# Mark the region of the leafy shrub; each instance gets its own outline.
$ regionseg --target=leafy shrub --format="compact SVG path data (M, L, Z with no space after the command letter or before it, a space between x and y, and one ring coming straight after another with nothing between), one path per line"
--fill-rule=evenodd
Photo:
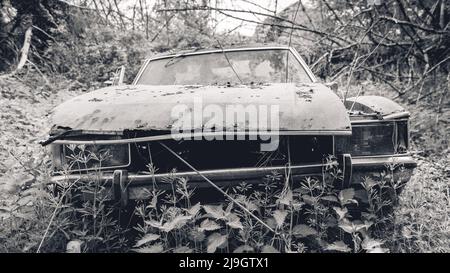
M123 65L127 68L126 77L126 82L131 82L145 58L150 54L151 48L149 44L141 35L134 33L128 33L116 32L101 26L97 26L84 33L82 39L72 38L62 42L54 42L50 45L45 54L45 58L52 61L48 65L50 70L59 74L63 74L68 78L77 82L85 88L98 87L105 81L109 79L117 68Z
M85 177L84 181L77 180L72 182L66 181L56 184L47 183L51 180L48 175L40 175L38 181L22 188L14 198L9 197L7 206L3 206L0 211L0 230L2 235L0 239L2 247L1 252L109 252L126 251L126 231L121 228L118 222L116 211L108 202L108 196L104 194L105 188L98 180L99 175L91 174ZM84 164L91 158L80 156L72 158L73 162Z
M341 175L333 159L329 157L323 177L307 177L301 181L293 181L289 175L285 176L275 173L266 177L259 185L251 185L244 182L228 191L231 197L244 206L245 211L230 200L214 205L197 203L192 205L190 200L195 191L188 191L186 179L170 177L164 182L172 185L172 191L166 192L155 190L149 191L150 201L142 201L135 213L142 219L135 229L142 235L132 249L137 252L236 252L388 252L383 246L383 242L374 238L375 231L380 230L390 216L382 211L392 203L381 197L384 188L388 188L387 174L380 182L366 180L364 186L365 192L358 194L353 188L341 190L337 187ZM368 211L359 216L354 212L361 208L368 206L361 203L370 203ZM154 168L149 166L150 174Z

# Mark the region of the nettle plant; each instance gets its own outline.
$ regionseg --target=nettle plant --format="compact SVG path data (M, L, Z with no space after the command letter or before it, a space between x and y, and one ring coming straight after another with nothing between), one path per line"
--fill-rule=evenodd
M23 252L115 252L127 250L125 236L127 231L119 225L118 211L110 203L105 192L106 188L99 180L101 173L98 167L110 156L108 150L98 154L87 152L83 145L67 147L73 150L78 147L79 152L67 157L66 164L62 172L65 176L73 173L72 169L74 165L80 166L95 165L96 169L92 172L81 172L83 179L75 181L61 181L57 184L49 182L50 178L51 167L49 166L36 178L36 182L16 194L17 198L8 207L8 215L1 214L3 219L0 223L0 229L6 238L11 238L5 242L3 251Z
M58 211L60 216L66 214L71 223L70 232L66 232L66 237L69 241L66 247L67 251L80 252L109 252L122 251L127 248L126 229L120 225L120 211L112 204L106 187L100 180L102 173L101 169L102 163L110 159L111 155L109 150L94 152L87 150L84 145L68 145L67 148L71 150L70 156L66 156L66 162L64 172L67 176L75 165L82 179L72 182L64 181L55 186L54 190L59 201L60 206L69 208L71 209ZM81 171L90 169L90 172L83 171ZM57 211L58 207L54 209Z
M236 253L251 252L388 252L379 238L383 238L382 230L390 218L388 211L392 201L386 200L386 195L392 188L394 168L390 167L391 173L381 173L379 182L366 176L357 191L353 188L341 189L342 174L333 155L323 159L326 163L321 177L306 177L298 181L293 181L288 165L284 174L274 173L265 177L258 185L243 183L225 190L234 201L229 200L214 204L190 203L196 189L189 188L187 179L170 176L163 182L170 184L171 191L165 192L154 189L148 191L149 201L143 201L136 207L136 214L141 220L134 229L140 234L134 246L133 251L145 253L164 252L232 252ZM265 223L264 225L254 217L234 203L241 203L246 209ZM148 165L149 172L154 174L155 170L154 165Z
M100 182L102 162L110 158L109 151L88 152L83 145L67 147L73 151L67 159L63 174L69 175L76 169L88 169L88 165L95 166L93 171L76 171L82 174L82 179L75 181L61 181L57 184L49 183L49 172L40 175L35 183L20 193L8 209L9 216L1 222L0 227L5 237L4 251L49 252L119 252L133 251L146 253L157 252L286 252L388 252L382 245L387 240L385 232L392 222L392 203L396 201L396 192L402 186L401 181L394 180L394 171L403 168L394 164L387 166L385 171L373 177L364 177L359 187L342 189L342 174L333 156L324 157L324 167L321 177L306 177L294 180L287 165L283 174L275 172L267 176L258 184L241 183L231 188L224 189L234 201L226 199L216 204L193 203L197 190L190 187L188 179L176 177L175 169L163 182L170 185L170 190L159 190L154 179L154 187L147 192L149 198L137 203L132 217L117 207L108 197L108 189ZM149 174L155 174L157 168L149 163L148 168ZM236 205L238 201L247 211Z

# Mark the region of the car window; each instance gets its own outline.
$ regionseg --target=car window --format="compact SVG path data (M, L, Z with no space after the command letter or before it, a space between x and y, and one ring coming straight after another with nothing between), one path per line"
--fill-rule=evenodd
M308 83L312 81L302 66L292 53L288 50L282 49L272 49L268 50L234 51L223 53L221 52L196 55L190 55L167 58L151 61L147 66L138 80L137 84L158 85L210 85L232 83L240 83L241 80L244 84L257 83L272 83L297 82Z

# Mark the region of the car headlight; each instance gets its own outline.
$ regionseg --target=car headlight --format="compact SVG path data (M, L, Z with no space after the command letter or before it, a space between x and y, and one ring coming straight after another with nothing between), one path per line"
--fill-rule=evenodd
M406 120L400 121L381 123L373 123L353 125L352 128L352 137L336 137L336 149L337 153L350 153L354 156L362 156L385 155L406 153L408 148L408 123Z
M121 168L129 166L131 161L130 146L129 144L115 144L111 145L97 144L84 144L80 145L70 144L66 145L56 144L52 144L52 151L53 165L56 170L61 170L66 169L70 171L76 171L99 170L114 168Z

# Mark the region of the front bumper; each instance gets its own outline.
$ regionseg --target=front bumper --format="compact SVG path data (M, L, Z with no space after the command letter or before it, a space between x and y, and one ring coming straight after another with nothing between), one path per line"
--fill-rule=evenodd
M211 170L196 172L185 172L165 174L145 174L129 173L125 170L115 170L114 172L95 174L74 174L53 176L51 181L57 184L63 182L88 181L93 179L104 184L107 189L106 193L110 199L120 200L122 205L126 205L129 200L136 200L147 199L151 190L155 187L162 190L168 190L172 188L171 184L167 182L167 178L172 178L171 181L181 178L187 179L189 187L194 188L209 188L212 186L204 180L203 175L220 187L227 187L234 186L244 181L251 184L261 184L261 179L276 172L280 174L287 174L288 168L284 166L278 167L242 168ZM344 187L349 187L353 184L358 184L362 182L362 177L371 175L384 170L394 170L396 175L406 182L410 179L413 170L417 165L413 158L409 155L379 156L352 157L348 154L342 156L339 162L339 167L342 169L344 177ZM289 172L293 179L299 179L310 176L322 176L325 164L313 164L305 165L291 166Z

